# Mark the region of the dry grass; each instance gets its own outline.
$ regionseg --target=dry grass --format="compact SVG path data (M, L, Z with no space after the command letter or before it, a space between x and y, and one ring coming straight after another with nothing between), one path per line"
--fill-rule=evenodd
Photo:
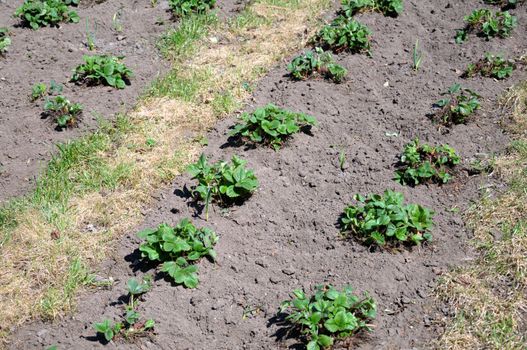
M527 81L510 90L504 98L504 105L512 117L506 121L506 126L517 134L507 155L497 159L494 173L510 185L505 192L496 195L489 191L479 203L471 209L467 215L468 224L474 231L472 242L479 254L476 260L471 266L458 269L445 276L437 291L440 298L452 306L455 311L455 317L448 322L446 331L439 341L438 349L527 349L527 160Z
M87 191L68 199L63 211L51 215L38 206L28 205L10 214L18 226L3 235L10 237L2 242L0 261L0 333L5 336L13 327L36 317L53 318L72 308L76 289L86 280L87 267L93 267L110 253L115 239L133 229L143 218L141 211L151 200L151 196L183 170L200 153L200 146L194 139L212 127L216 120L241 105L248 98L248 92L241 86L255 81L280 60L304 45L306 40L318 25L318 19L330 5L329 0L304 0L294 1L264 0L253 4L243 15L249 19L244 22L233 21L219 26L218 32L209 36L219 38L219 42L206 38L200 45L194 56L177 64L183 78L191 79L195 76L205 77L193 92L193 98L148 97L127 118L130 127L97 152L97 160L108 169L125 168L127 176L120 176L116 183L101 190ZM155 139L155 146L150 148L144 145L149 138ZM193 74L199 71L209 74Z

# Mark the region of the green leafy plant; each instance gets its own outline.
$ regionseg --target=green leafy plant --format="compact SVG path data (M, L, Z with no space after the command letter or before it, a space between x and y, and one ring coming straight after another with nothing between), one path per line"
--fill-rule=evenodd
M337 83L341 83L348 71L345 68L335 63L335 62L331 53L323 51L322 49L317 47L314 51L308 51L296 57L288 64L287 68L294 79L300 80L305 79L315 74L318 74Z
M480 107L480 102L479 100L480 96L470 89L463 88L460 84L455 84L449 88L448 92L441 94L444 95L449 95L448 97L437 101L434 106L441 109L435 114L434 118L443 124L447 126L454 124L461 124L466 123L467 119L475 113Z
M33 85L31 95L31 100L34 101L35 101L43 97L47 94L47 88L46 84L42 83L37 83Z
M76 103L72 103L62 95L59 95L52 99L48 99L45 103L44 107L45 113L49 116L56 122L58 127L61 128L70 127L76 125L78 119L82 112L83 108L82 104Z
M371 45L370 40L371 32L368 27L351 18L348 18L344 16L339 16L332 21L332 22L321 29L315 38L315 42L325 49L330 49L336 52L341 52L347 50L354 53L358 53L365 52L370 53Z
M484 3L488 4L497 5L501 7L503 9L511 9L515 8L519 5L526 2L526 0L484 0Z
M387 16L391 16L395 17L402 13L404 8L402 0L342 0L342 11L347 17L351 17L359 12L370 11L377 11L382 13Z
M283 109L272 104L268 104L266 107L256 109L253 113L243 113L239 118L242 122L236 125L231 133L231 136L237 136L248 139L252 142L257 143L262 143L271 145L275 150L279 149L287 138L296 133L305 127L310 127L316 124L316 118L302 113L296 113Z
M507 78L511 76L513 71L516 67L514 60L508 60L504 59L502 55L494 55L487 53L483 59L481 59L475 63L469 65L463 75L463 77L468 77L468 78L476 76L478 74L485 77L491 77L497 79L503 79Z
M360 195L355 195L354 199L359 202L359 205L350 205L345 209L341 219L341 223L343 231L352 233L366 244L374 244L382 246L388 243L396 244L400 243L407 244L419 244L424 241L430 241L432 237L430 231L433 225L432 217L434 212L419 205L415 204L404 205L404 197L401 193L388 190L383 195L375 194L370 195L366 198Z
M366 293L362 296L358 296L353 293L353 289L348 285L340 292L331 285L327 286L317 286L315 294L308 297L305 292L301 290L292 291L292 299L282 302L280 308L281 313L287 312L286 320L291 324L291 328L299 330L306 338L307 344L307 350L317 350L332 346L335 340L350 337L362 330L371 331L370 322L375 319L377 310L375 301Z
M94 323L93 327L99 334L103 335L106 341L110 341L116 337L121 336L128 340L138 336L142 336L153 329L155 325L155 321L151 318L142 322L140 313L136 311L137 301L142 295L150 290L152 285L152 277L149 275L145 275L141 281L134 278L129 279L127 283L127 288L129 300L125 308L125 312L122 317L121 321L115 323L112 321L107 319L100 323Z
M166 224L162 224L156 229L147 229L138 233L139 237L147 241L140 246L141 256L145 259L156 262L163 262L162 271L167 273L177 284L182 284L188 288L195 288L199 281L197 275L198 267L192 264L205 256L215 261L217 255L213 248L218 240L217 235L211 230L207 228L197 228L187 219L182 219L174 228Z
M216 0L169 0L169 4L170 8L174 14L174 15L178 17L182 17L187 16L193 13L199 13L197 14L205 13L214 7L216 3Z
M8 48L11 44L11 39L9 36L9 32L7 28L0 27L0 56L4 56L8 49Z
M465 28L457 31L456 36L456 42L461 43L465 41L470 33L475 33L488 39L497 36L503 38L509 37L512 31L517 25L517 17L510 15L509 11L492 13L492 11L487 9L479 9L474 11L469 15L464 17L465 22L467 22Z
M451 170L454 166L460 163L460 158L453 148L448 145L443 145L434 147L427 144L422 144L417 138L406 145L405 145L403 153L400 158L398 170L396 171L395 180L404 185L409 185L413 186L427 182L442 183L448 183L452 178Z
M71 22L76 23L79 21L79 17L77 13L69 8L67 4L62 0L24 0L23 5L16 9L14 16L21 18L23 22L30 26L33 29L38 29L39 27L52 26L56 25L61 22Z
M417 38L412 53L413 64L413 68L416 72L420 69L422 62L423 55L421 51L420 53L419 46L419 41Z
M192 192L195 198L205 202L205 213L207 221L208 219L208 208L212 200L218 201L221 205L225 206L233 203L237 201L243 201L252 195L259 185L258 181L252 170L246 169L246 161L236 156L232 156L231 163L220 161L210 165L203 153L197 162L188 166L188 171L194 179L198 180L198 185L193 188Z
M130 84L130 78L133 74L131 70L126 67L121 61L123 57L108 56L104 55L102 56L97 55L93 56L83 56L85 63L78 66L74 71L71 81L79 83L85 83L89 85L96 85L101 84L110 86L121 89Z

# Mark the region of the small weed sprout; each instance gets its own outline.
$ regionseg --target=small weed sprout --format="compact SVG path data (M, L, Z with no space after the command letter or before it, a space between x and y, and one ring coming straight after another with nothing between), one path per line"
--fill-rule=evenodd
M69 5L63 1L65 0L24 0L24 3L18 8L16 10L14 15L22 19L23 23L29 25L32 29L36 29L47 26L55 26L62 22L71 22L76 23L80 20L78 14L74 11L69 9Z
M131 70L125 66L122 62L123 57L108 56L104 55L102 56L97 55L93 56L83 56L85 63L75 68L71 81L78 83L85 83L88 85L97 85L101 84L121 89L123 89L130 84L130 78L133 74Z
M92 324L97 333L103 335L106 341L110 341L118 336L122 336L125 340L129 340L139 336L144 336L155 327L155 322L152 318L145 321L141 321L141 314L136 311L137 302L140 297L151 289L152 277L148 275L145 275L141 282L134 278L129 279L127 283L128 299L128 303L125 308L125 313L120 322L114 322L107 319L100 323Z
M449 182L452 178L452 168L460 163L460 158L453 148L448 145L443 145L434 147L427 144L423 144L416 138L405 146L398 165L398 169L395 175L395 180L404 185L416 186L416 185L429 182L444 184Z
M372 331L370 322L375 319L377 311L376 302L366 293L361 296L355 295L351 286L346 286L341 292L330 285L328 286L317 286L315 294L309 297L303 290L296 290L292 292L292 299L282 302L280 308L281 313L287 312L286 320L290 323L291 328L297 330L306 337L308 350L318 350L332 346L336 339L343 339L354 335L363 330Z
M480 107L480 103L479 98L481 97L472 90L464 88L459 84L455 84L449 88L448 92L441 94L444 95L449 95L449 97L439 100L435 104L435 106L441 109L435 114L434 118L446 126L450 126L454 124L462 124L466 123L468 118L474 114Z
M412 244L417 245L424 241L430 241L432 238L430 231L433 225L432 217L434 213L430 210L417 204L403 205L404 197L401 193L388 190L383 195L373 194L366 198L360 195L356 194L354 198L360 205L351 205L346 208L341 218L341 225L344 233L350 233L354 235L365 244L383 246L389 243L394 245L403 244Z
M316 120L314 117L301 113L292 112L278 107L272 104L270 104L264 107L256 109L253 113L244 113L239 117L241 122L234 127L231 136L237 136L249 140L254 143L263 143L272 146L276 151L280 148L287 138L304 128L308 128L316 124Z
M94 21L94 25L93 32L90 28L90 26L88 18L86 20L86 44L88 48L90 51L94 51L96 49L96 45L95 43L96 39L97 25L97 21Z
M478 9L480 10L475 10L469 15L464 18L467 23L464 29L458 30L456 34L456 43L460 44L466 40L469 34L475 33L486 38L487 40L492 37L506 38L510 36L512 31L517 25L517 17L510 15L509 11L492 13L492 11L485 9Z
M234 155L229 163L222 161L213 164L209 164L205 155L203 153L197 162L188 166L188 171L192 177L198 181L198 185L193 187L192 192L194 197L205 202L205 209L206 221L208 217L209 206L213 199L218 202L223 206L226 206L238 201L242 201L250 197L259 185L258 181L252 170L246 169L246 161Z
M12 42L10 37L9 36L9 32L7 28L0 28L0 56L4 56Z
M49 99L46 101L44 106L45 114L52 118L52 120L56 123L58 128L62 128L71 127L76 125L81 114L83 109L82 105L78 103L72 103L62 95L59 95L52 99Z
M386 16L396 17L403 12L404 9L402 0L342 0L342 13L347 17L351 17L360 12L373 11L381 12Z
M512 74L514 69L516 69L516 65L514 60L508 60L504 59L502 55L494 55L487 53L483 59L481 59L475 63L469 65L463 75L463 77L470 78L475 76L479 74L485 77L491 77L499 80L509 78Z
M318 74L327 79L332 80L336 83L340 83L348 73L345 68L335 63L332 53L323 51L322 49L317 47L314 51L308 51L296 57L288 64L287 68L294 79L301 80L306 79L314 74Z
M415 45L414 45L412 57L413 59L413 68L416 72L420 69L422 62L423 55L419 48L419 39L416 39Z
M190 15L194 13L201 14L205 13L212 9L216 5L216 0L169 0L169 5L175 17L184 17Z
M187 219L182 219L174 228L166 224L162 224L156 229L147 229L138 233L138 236L147 242L141 244L139 249L141 253L142 258L150 261L162 263L162 271L167 273L177 284L182 284L188 288L196 288L199 282L197 274L198 268L194 263L203 257L206 257L214 261L217 255L214 249L213 249L218 240L217 235L211 230L207 228L197 228Z
M354 19L342 16L338 16L329 24L325 26L319 31L314 40L318 44L323 48L336 52L349 51L353 53L366 53L370 54L371 45L370 40L371 32L369 28Z
M123 25L120 19L121 14L120 11L116 11L118 12L115 12L112 18L112 26L114 30L118 33L119 33L123 31Z

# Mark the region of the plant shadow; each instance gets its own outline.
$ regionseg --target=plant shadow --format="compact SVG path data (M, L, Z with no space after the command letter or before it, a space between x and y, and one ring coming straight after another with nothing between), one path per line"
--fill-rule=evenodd
M267 324L267 328L274 326L278 327L276 331L271 335L279 342L290 339L298 340L298 343L293 344L288 346L288 349L298 350L305 349L305 344L302 340L305 338L301 333L298 328L293 326L286 318L287 314L282 312L280 312L268 320Z

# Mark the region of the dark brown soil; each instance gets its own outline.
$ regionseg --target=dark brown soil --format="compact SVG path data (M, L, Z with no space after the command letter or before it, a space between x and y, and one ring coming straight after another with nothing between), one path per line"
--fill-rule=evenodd
M405 13L395 20L376 14L361 14L360 19L374 30L374 58L341 53L337 60L351 71L346 84L336 85L321 80L292 82L284 75L286 62L278 66L259 84L249 110L270 102L316 116L319 122L312 135L298 134L279 153L267 148L248 149L225 146L228 128L235 122L234 118L223 121L210 134L206 153L215 159L227 158L236 153L247 159L261 181L261 188L249 201L223 215L217 210L213 211L208 222L196 217L196 224L211 226L220 236L217 265L204 261L199 264L200 284L196 290L188 290L159 278L140 306L140 311L157 322L155 337L132 344L117 343L114 347L122 349L264 349L299 348L297 340L280 338L282 327L273 320L279 305L293 289L302 287L310 291L316 284L329 283L340 287L349 283L360 292L369 290L378 302L379 311L375 331L357 341L357 349L427 349L440 330L441 318L430 295L436 279L441 273L470 259L472 251L465 245L470 235L456 209L466 209L487 179L463 174L452 184L445 186L402 187L392 181L395 161L404 144L417 136L430 143L449 143L461 153L466 167L473 158L488 156L503 149L509 140L496 123L503 117L494 107L498 95L507 87L526 77L524 71L516 71L513 78L503 82L479 78L463 81L458 77L469 62L479 59L486 51L503 52L511 56L523 53L527 39L524 34L527 21L525 7L515 11L520 23L511 39L486 41L472 36L463 46L453 44L455 29L463 26L462 17L481 4L477 1L435 1L406 1ZM341 239L336 225L339 215L355 193L379 193L392 188L404 193L407 201L422 204L435 210L434 243L402 253L370 250L354 241ZM62 349L89 349L102 348L91 325L104 319L117 317L123 306L117 302L129 277L144 274L137 267L137 248L140 241L132 231L116 245L116 255L100 267L99 275L114 277L117 282L112 289L86 293L80 300L78 313L54 324L38 322L17 330L12 337L11 349L36 349L56 343ZM460 82L483 95L483 109L471 124L456 126L444 135L427 118L433 102L454 82ZM192 184L188 176L176 178L171 189L160 195L158 204L153 206L139 229L165 222L172 223L195 214L195 208L180 194L183 188ZM411 51L416 38L420 40L424 55L423 66L417 74L410 69ZM340 171L338 159L341 148L347 154L346 170Z
M12 43L5 58L0 57L0 203L13 196L25 193L33 186L36 175L43 169L55 150L55 144L74 138L96 128L98 118L111 119L116 113L125 111L133 107L138 97L157 75L163 75L170 66L161 56L154 45L162 33L175 24L171 17L166 0L161 1L153 8L149 0L108 0L101 3L81 1L81 6L76 9L81 19L78 24L61 24L59 28L42 28L36 31L21 26L21 21L11 15L24 1L0 1L0 27L9 27ZM87 54L109 54L126 57L124 62L135 73L130 85L123 90L100 86L96 87L77 86L68 82L75 67L83 62L82 56ZM82 103L85 107L82 121L78 127L59 132L55 130L55 126L48 120L41 119L44 101L31 102L29 98L33 84L41 82L49 84L51 80L64 85L63 94L73 102ZM230 0L220 2L219 11L224 15L236 10L247 1ZM88 20L90 31L95 32L96 51L89 51L87 47L86 20ZM115 31L113 23L113 17L117 12L123 31Z

